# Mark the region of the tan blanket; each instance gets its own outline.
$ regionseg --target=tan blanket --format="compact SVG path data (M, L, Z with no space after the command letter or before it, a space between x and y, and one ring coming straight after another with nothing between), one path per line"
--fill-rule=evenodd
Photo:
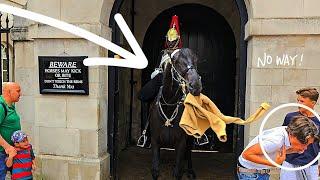
M189 135L200 138L210 126L216 134L220 141L225 142L227 141L226 128L226 124L234 123L242 125L250 123L260 118L270 107L270 105L266 103L262 103L255 113L248 118L247 120L243 120L237 117L226 116L222 114L215 104L206 96L202 94L199 96L194 96L189 93L186 98L184 102L185 108L183 113L179 124L182 129Z

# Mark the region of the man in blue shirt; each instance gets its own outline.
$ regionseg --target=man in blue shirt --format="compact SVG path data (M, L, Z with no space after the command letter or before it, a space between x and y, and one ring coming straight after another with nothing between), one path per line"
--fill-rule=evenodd
M309 145L307 149L303 153L299 153L287 154L285 161L282 165L286 167L293 167L291 168L302 166L307 164L317 157L319 150L319 142L315 141L314 143ZM316 163L305 169L298 171L288 171L281 169L280 180L290 179L299 180L318 180L318 161ZM313 88L303 88L296 91L297 97L297 103L305 105L313 110L319 96L317 89ZM320 125L320 121L316 118L314 114L306 109L299 107L298 111L289 113L286 116L283 123L283 126L287 126L293 118L293 117L302 115L307 117L313 121L319 129Z

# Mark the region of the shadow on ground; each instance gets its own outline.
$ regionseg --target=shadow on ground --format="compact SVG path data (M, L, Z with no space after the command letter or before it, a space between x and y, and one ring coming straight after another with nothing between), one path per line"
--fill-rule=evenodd
M197 180L233 180L235 179L234 175L235 155L230 153L196 153L192 153L192 157L194 169L197 175ZM152 154L150 149L146 149L135 147L131 147L121 152L119 158L117 172L118 179L123 180L152 180L151 171ZM168 180L173 179L172 174L172 170L174 166L175 153L172 151L161 150L160 157L161 155L160 166L160 175L159 180ZM182 180L186 180L188 179L185 174Z

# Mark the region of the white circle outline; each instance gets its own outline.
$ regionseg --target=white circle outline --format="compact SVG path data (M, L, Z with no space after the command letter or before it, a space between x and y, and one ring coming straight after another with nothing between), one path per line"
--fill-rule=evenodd
M295 106L299 107L304 108L313 113L317 118L320 122L320 116L312 109L302 104L294 103L288 103L278 106L270 111L263 120L260 127L259 134L258 138L260 147L264 155L270 163L279 168L289 171L295 171L304 169L314 164L320 157L320 153L318 153L317 157L307 164L303 166L294 168L285 167L276 163L269 157L264 148L262 145L262 134L264 126L267 121L272 114L276 111L282 108L288 107Z

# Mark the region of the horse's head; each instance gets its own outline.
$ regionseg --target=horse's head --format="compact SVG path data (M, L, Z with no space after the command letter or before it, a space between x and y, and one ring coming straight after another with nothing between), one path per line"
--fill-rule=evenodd
M180 81L186 83L187 89L186 87L187 93L189 92L193 95L198 96L202 90L202 87L201 78L197 71L197 63L198 59L195 53L193 53L190 49L186 48L182 48L182 49L174 51L171 55L172 57L173 70L174 76L176 76L179 82Z

